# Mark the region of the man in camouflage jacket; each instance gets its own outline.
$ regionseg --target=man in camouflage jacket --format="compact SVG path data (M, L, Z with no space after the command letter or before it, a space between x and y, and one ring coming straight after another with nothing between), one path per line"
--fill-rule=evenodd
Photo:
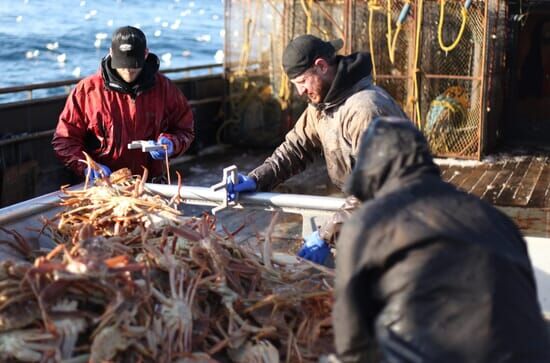
M299 95L308 97L309 104L293 128L286 136L285 140L265 161L246 176L240 175L238 184L228 186L229 192L258 191L269 191L290 177L299 173L321 152L325 159L329 177L336 186L341 188L354 167L360 139L363 132L371 121L379 116L387 116L406 117L402 109L387 92L373 83L371 73L372 65L370 53L356 53L345 56L336 55L336 51L344 45L340 39L328 42L311 35L303 35L294 39L286 48L283 55L283 66L289 78L296 88ZM351 197L346 200L345 205L317 231L307 237L299 255L315 262L323 263L329 251L328 242L332 242L339 226L346 217L359 203L356 198Z

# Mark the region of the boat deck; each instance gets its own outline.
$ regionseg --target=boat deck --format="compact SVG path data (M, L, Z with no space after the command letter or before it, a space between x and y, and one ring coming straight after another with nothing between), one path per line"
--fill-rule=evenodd
M512 218L525 235L540 237L550 237L550 154L541 152L523 153L513 152L488 157L480 162L458 162L454 160L436 160L441 168L443 178L465 191L479 197L496 206Z
M518 152L487 157L482 161L460 161L448 159L436 159L436 163L440 166L443 178L465 191L475 195L495 205L511 217L518 225L525 235L540 237L550 237L550 154L533 153L527 154ZM182 175L184 185L201 186L210 186L220 181L224 167L234 164L245 174L257 166L271 154L271 150L250 150L231 147L218 147L200 155L186 158L174 165L173 171L178 170ZM278 187L275 191L300 194L341 196L340 192L329 181L323 161L319 161L312 167L308 167L305 172L290 179ZM244 240L256 238L260 233L257 226L263 226L265 230L273 216L273 212L249 211L244 210L239 212L225 211L218 214L219 223L231 231L242 228L239 234ZM296 241L300 239L300 228L295 227L301 220L301 216L281 215L273 233L274 241ZM210 209L197 207L186 207L184 213L196 215Z
M503 157L499 160L491 160L467 165L445 164L445 160L440 163L443 178L465 191L475 195L497 206L535 208L550 208L550 155L527 155L525 156L513 156Z

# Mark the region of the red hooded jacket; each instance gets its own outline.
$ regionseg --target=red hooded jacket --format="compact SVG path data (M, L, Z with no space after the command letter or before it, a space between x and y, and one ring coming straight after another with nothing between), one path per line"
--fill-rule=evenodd
M70 94L60 117L52 142L57 157L77 174L83 177L86 164L80 161L85 159L82 152L86 151L96 162L106 165L113 171L126 167L134 174L143 174L143 167L147 168L151 177L163 175L163 160L153 160L148 152L143 152L139 149L128 150L127 144L135 140L157 140L160 135L168 137L174 144L174 152L172 156L178 156L188 149L194 138L194 122L191 108L181 91L167 78L158 72L158 58L150 52L143 70L134 85L123 82L110 67L110 57L103 58L101 69L95 74L80 81Z

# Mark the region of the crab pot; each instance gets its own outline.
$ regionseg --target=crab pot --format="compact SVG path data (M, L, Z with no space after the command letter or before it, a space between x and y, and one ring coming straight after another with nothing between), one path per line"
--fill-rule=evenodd
M292 86L282 70L281 57L286 44L299 34L310 33L325 39L342 38L345 43L342 54L360 51L370 52L373 60L373 77L375 82L386 89L402 106L412 121L426 134L436 155L478 160L495 145L500 126L498 120L502 112L498 89L502 77L499 70L504 58L506 23L505 15L510 5L503 1L413 0L408 6L406 1L394 0L365 1L237 0L226 2L225 65L230 102L228 114L234 127L242 127L245 103L238 103L251 87L271 86L271 97L279 103L282 117L281 125L290 126L305 107L293 94Z

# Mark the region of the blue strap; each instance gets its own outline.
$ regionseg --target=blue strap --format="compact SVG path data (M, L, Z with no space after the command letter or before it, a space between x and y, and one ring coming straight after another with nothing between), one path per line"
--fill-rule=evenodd
M408 2L406 2L400 13L397 21L397 25L402 24L405 20L409 13L410 7L410 3Z

